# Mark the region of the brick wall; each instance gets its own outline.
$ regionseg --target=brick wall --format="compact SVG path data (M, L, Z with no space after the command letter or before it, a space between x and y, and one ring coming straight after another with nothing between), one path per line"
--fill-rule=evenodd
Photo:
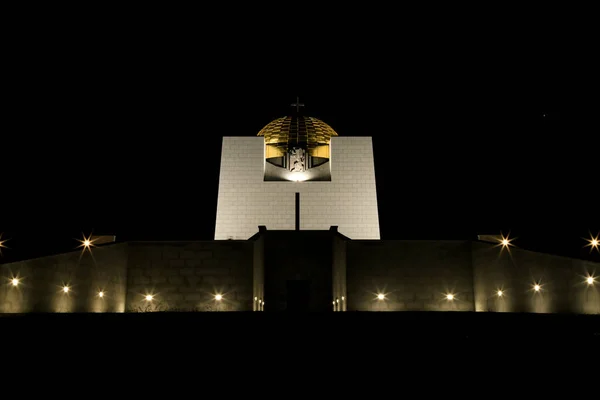
M210 241L206 242L130 242L127 300L127 311L241 311L252 310L253 280L253 243L244 241ZM151 302L144 300L147 293L155 296ZM215 301L215 294L223 294L223 301Z
M215 239L233 239L246 240L256 233L259 225L264 225L270 230L295 230L295 193L300 192L301 230L327 230L332 226L338 226L339 232L353 239L380 239L372 142L371 137L334 137L331 141L331 182L264 182L264 137L223 137L215 234Z
M0 312L11 313L38 312L123 312L125 308L127 253L127 244L113 244L93 248L93 253L77 251L53 256L0 265L0 270L4 281L0 288ZM20 277L19 285L15 287L9 282L14 277ZM71 289L66 294L62 288L66 285ZM98 297L99 291L103 291L104 297Z
M600 265L596 263L529 251L511 247L510 252L495 245L482 242L473 242L473 251L475 301L477 311L518 312L531 312L548 313L555 312L600 313L600 284L588 285L585 280L588 274L600 273ZM541 291L537 293L531 289L538 282L541 286ZM502 290L503 296L497 296L497 290Z
M347 243L347 311L474 311L473 285L470 241L421 241L399 240L397 241L352 241ZM456 298L449 302L444 295L452 292ZM376 298L379 293L385 294L385 300L381 301Z

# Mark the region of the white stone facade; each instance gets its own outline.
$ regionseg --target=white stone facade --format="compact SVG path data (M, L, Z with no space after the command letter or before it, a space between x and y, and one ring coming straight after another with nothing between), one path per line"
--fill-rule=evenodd
M265 225L268 230L295 230L295 193L300 192L300 230L327 230L332 226L337 226L340 233L352 239L380 239L373 152L371 137L331 137L331 181L301 182L264 182L264 137L223 137L215 232L215 240L246 240L256 233L259 225Z

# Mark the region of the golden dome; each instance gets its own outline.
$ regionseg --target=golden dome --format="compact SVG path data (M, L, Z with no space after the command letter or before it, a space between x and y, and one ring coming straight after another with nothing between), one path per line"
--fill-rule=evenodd
M299 115L297 116L288 116L275 119L262 128L257 136L264 136L266 148L266 158L279 157L283 156L287 151L293 147L304 147L311 156L316 157L329 158L329 148L330 138L338 135L330 126L317 118Z

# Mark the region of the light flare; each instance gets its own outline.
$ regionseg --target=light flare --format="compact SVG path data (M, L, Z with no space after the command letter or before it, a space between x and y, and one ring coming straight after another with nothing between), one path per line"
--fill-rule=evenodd
M587 276L586 279L586 283L589 285L594 285L596 281L596 278L593 276Z
M590 247L590 253L594 250L600 251L600 238L599 240L600 233L595 236L595 238L590 232L590 239L584 238L588 243L583 247Z
M511 243L517 238L509 238L510 233L506 236L504 236L501 232L499 240L497 241L499 242L498 246L501 246L501 250L505 249L505 247L510 254L510 247L515 245Z
M77 239L75 239L81 243L78 247L82 247L82 254L85 250L89 250L91 253L91 248L96 246L94 245L95 239L90 239L92 238L92 234L88 237L85 236L85 234L82 234L83 238L83 240Z
M4 243L11 239L2 240L3 233L1 231L0 233L0 256L2 256L2 249L5 248L5 249L8 248Z

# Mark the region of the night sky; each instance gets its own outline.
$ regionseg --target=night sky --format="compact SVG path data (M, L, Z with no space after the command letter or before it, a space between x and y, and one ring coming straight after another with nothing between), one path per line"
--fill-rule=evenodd
M590 51L579 51L572 43L550 40L465 37L438 35L417 37L388 36L386 42L335 36L274 45L244 37L211 39L198 32L194 39L174 35L128 38L95 34L83 39L71 34L59 41L39 35L13 50L11 76L14 85L0 148L0 230L7 241L0 263L75 249L83 233L116 234L118 240L213 240L222 136L253 136L271 120L289 113L297 95L306 106L303 112L329 123L341 136L373 136L382 239L470 239L479 233L510 234L516 246L600 261L598 252L590 254L584 239L600 232L598 189L599 175L599 110L593 98Z

